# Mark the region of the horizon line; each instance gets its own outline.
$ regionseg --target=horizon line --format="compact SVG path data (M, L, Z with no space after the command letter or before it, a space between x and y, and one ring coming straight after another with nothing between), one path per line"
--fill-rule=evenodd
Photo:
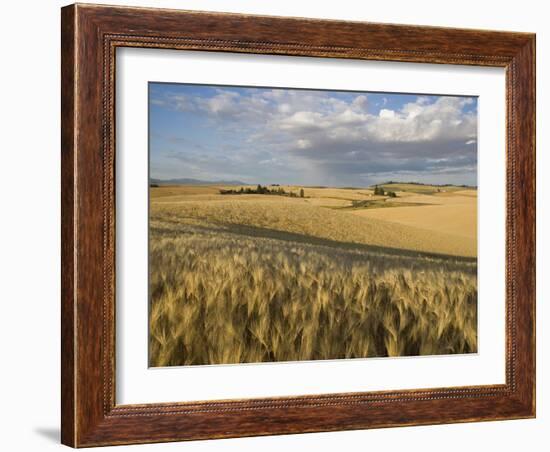
M148 181L168 182L172 182L176 185L193 185L191 184L179 184L175 181L186 179L192 181L196 181L198 185L213 185L227 183L231 183L231 185L253 185L276 186L292 185L313 188L317 187L350 188L366 188L381 185L399 184L418 185L441 187L447 187L451 186L473 188L478 189L477 185L454 183L432 183L413 181L406 181L388 180L386 181L373 183L365 186L347 185L342 184L334 185L316 184L310 185L306 185L298 183L271 183L247 182L240 180L233 179L221 180L213 180L197 179L190 177L176 177L167 179L163 179L155 177L150 177Z

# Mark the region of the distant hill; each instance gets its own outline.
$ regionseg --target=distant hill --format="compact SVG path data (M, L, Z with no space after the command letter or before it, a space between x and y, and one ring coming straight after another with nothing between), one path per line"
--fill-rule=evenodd
M425 183L410 181L405 182L395 181L389 181L380 183L376 184L373 184L372 187L376 185L382 186L387 185L415 185L419 186L438 187L457 187L465 189L477 189L477 186L473 185L459 184L435 184Z
M450 192L466 190L477 190L476 186L445 184L427 184L415 182L402 182L391 181L373 185L369 188L373 188L377 186L385 190L409 192L420 194L433 194L441 192Z
M163 185L249 185L246 183L241 181L235 180L225 180L211 181L201 180L189 178L179 178L163 180L164 179L155 179L150 179L150 184Z

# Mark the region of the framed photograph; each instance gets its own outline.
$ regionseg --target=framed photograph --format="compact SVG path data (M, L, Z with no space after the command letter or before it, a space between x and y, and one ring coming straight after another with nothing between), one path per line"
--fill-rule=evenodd
M534 34L75 4L62 8L62 443L78 447L524 418L535 417L535 38Z

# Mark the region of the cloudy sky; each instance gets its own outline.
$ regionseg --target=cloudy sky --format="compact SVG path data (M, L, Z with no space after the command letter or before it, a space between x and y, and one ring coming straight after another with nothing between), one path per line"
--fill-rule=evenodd
M477 97L430 96L409 94L258 88L149 83L150 116L150 176L157 179L188 178L207 180L238 180L252 184L263 183L345 186L365 186L389 180L477 185Z

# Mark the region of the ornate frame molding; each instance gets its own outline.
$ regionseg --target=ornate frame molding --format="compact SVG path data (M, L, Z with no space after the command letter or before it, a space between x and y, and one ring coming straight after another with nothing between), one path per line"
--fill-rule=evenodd
M77 4L62 8L62 394L62 442L73 447L288 433L534 417L535 411L535 36L530 34L299 19L84 5ZM117 47L140 47L384 60L395 61L506 67L507 144L506 295L506 383L501 385L236 400L120 406L115 404L115 168L115 68Z

